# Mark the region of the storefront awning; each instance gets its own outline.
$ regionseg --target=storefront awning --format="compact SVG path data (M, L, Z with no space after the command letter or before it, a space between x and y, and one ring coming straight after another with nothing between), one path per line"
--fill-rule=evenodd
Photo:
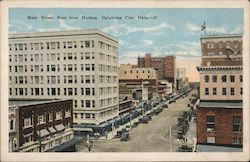
M23 135L24 139L25 138L30 136L33 135L33 132L30 133L26 134Z
M55 133L56 131L53 127L49 127L49 131L52 133Z
M67 149L67 148L72 146L79 142L84 138L82 137L75 137L69 141L62 143L62 144L52 148L46 151L47 152L59 152L64 150Z
M93 129L91 128L73 128L74 131L78 131L89 132L93 132Z
M37 132L40 137L43 137L49 135L49 132L45 129L43 129Z
M56 125L55 127L57 131L61 131L65 129L64 125L62 124L58 124L60 125Z

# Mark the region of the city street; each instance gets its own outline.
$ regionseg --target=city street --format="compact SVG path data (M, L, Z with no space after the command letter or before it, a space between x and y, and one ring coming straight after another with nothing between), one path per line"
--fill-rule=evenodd
M90 152L170 152L170 147L169 126L172 126L172 135L171 139L172 147L172 151L175 152L180 144L175 137L175 132L174 127L175 129L177 123L177 119L182 112L183 111L188 111L189 108L187 107L188 101L193 92L191 92L188 96L184 98L180 98L171 104L168 105L168 108L163 109L163 111L158 115L152 116L152 120L145 124L141 123L130 131L130 139L127 141L120 141L120 138L116 138L111 140L101 140L93 141L93 146ZM88 149L83 144L79 144L75 146L79 152L88 151Z

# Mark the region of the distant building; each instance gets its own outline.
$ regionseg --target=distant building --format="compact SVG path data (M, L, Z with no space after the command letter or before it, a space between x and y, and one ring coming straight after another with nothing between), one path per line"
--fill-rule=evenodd
M79 141L72 135L74 134L72 126L73 126L73 113L72 100L55 100L51 101L47 100L42 101L36 100L20 100L12 101L11 99L9 109L9 152L48 152L71 151L75 151L75 143Z
M124 114L133 111L131 110L135 110L135 108L132 98L125 97L119 101L119 115L123 115Z
M135 68L133 65L129 64L121 64L119 70L119 98L122 98L126 96L131 96L135 91L139 92L138 93L136 98L141 98L140 101L142 98L142 93L140 93L142 89L142 83L148 82L147 90L147 97L144 95L147 100L152 98L152 94L156 92L157 92L157 81L156 70L152 68ZM136 96L134 95L131 97L135 97ZM141 94L141 97L139 97L140 95L138 94Z
M168 95L172 93L173 91L172 86L173 88L172 84L174 83L170 83L166 81L158 81L158 92L159 96L163 97Z
M197 145L208 145L235 146L241 147L243 143L243 127L242 110L243 106L242 102L243 90L243 85L242 48L242 35L205 35L201 37L202 61L202 65L197 68L200 74L200 102L197 109Z
M166 80L169 82L175 83L176 77L176 60L175 62L176 57L174 56L156 57L151 57L151 54L146 54L145 57L138 57L138 67L141 68L150 68L150 67L155 69L159 80Z
M182 90L187 86L188 82L186 76L186 68L177 68L177 72L176 83L176 89L178 90Z
M79 30L75 31L67 31L45 32L27 33L9 34L9 95L11 99L73 99L74 124L83 125L98 125L116 117L119 111L118 84L118 43L117 39L99 30Z
M153 68L142 68L134 67L133 65L129 64L121 64L119 68L119 78L120 80L129 79L157 79L156 70Z

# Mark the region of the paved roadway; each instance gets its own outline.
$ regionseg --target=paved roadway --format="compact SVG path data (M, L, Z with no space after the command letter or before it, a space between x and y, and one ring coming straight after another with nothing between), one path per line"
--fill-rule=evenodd
M152 120L145 124L141 123L130 131L130 139L127 141L120 141L120 138L109 140L102 140L94 141L93 146L91 152L170 152L169 133L169 125L177 125L177 119L182 112L182 111L186 111L190 108L187 107L188 101L193 91L189 95L189 96L184 98L180 98L174 103L168 105L168 108L163 109L163 110L160 114L152 116ZM175 130L172 130L172 151L175 152L180 144L175 138L174 135ZM80 144L76 145L78 152L87 151L86 147Z

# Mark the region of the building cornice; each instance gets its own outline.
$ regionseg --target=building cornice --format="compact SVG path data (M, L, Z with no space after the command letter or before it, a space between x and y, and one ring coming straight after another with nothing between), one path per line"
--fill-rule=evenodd
M243 68L242 66L198 66L195 68L199 71L219 71L232 70L236 70L240 71L244 69Z

